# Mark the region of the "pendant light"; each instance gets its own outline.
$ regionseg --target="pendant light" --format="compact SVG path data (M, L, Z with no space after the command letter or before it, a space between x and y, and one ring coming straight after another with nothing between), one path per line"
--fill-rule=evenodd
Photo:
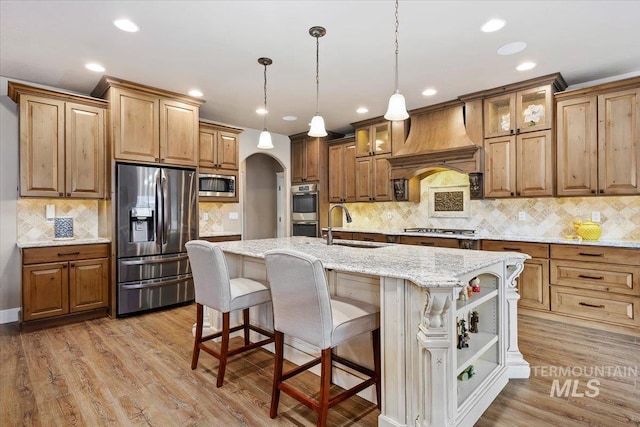
M260 134L258 143L257 148L264 149L270 149L274 148L272 141L271 135L267 130L267 66L272 64L272 60L270 58L262 57L258 59L258 63L264 66L264 125L263 130Z
M388 109L384 116L385 119L392 121L405 120L410 117L406 109L405 98L399 91L398 74L398 29L399 25L398 18L398 0L396 0L395 3L395 82L396 90L389 100Z
M314 26L309 29L309 33L311 36L316 38L316 112L311 121L310 128L307 136L318 137L322 137L327 136L327 132L325 128L324 120L319 112L319 38L324 36L326 33L326 28L319 26Z

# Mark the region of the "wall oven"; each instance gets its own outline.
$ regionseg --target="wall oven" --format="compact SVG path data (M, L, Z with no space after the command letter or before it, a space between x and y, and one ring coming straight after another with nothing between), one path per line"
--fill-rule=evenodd
M208 173L200 173L198 177L198 181L199 197L225 197L234 198L236 195L236 176L232 175L227 175Z
M319 195L317 189L317 184L304 184L302 185L296 185L292 186L292 236L300 236L319 237Z

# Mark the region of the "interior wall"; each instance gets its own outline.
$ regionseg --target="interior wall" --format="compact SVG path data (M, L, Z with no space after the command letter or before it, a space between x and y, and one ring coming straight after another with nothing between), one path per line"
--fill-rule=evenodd
M20 270L21 258L16 244L17 236L17 219L18 157L19 146L18 139L18 107L7 95L7 78L0 76L0 237L0 323L17 320L18 312L21 302L20 290L21 286Z
M281 165L270 156L259 152L248 157L245 164L246 168L246 188L245 192L244 239L254 239L273 238L277 236L277 193L276 188L277 182L276 173L283 172Z

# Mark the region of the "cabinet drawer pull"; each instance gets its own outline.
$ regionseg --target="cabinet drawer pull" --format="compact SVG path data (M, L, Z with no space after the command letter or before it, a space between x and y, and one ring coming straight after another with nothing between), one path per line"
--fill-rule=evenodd
M81 253L78 251L75 252L61 253L56 254L59 256L67 256L74 255L78 255Z
M605 255L603 254L596 254L586 253L580 252L579 255L584 256L598 257L602 257Z
M374 241L374 239L372 238L367 237L363 237L363 241Z
M582 274L578 276L578 277L586 279L600 280L604 280L604 278L603 276L597 277L593 276L583 275Z
M435 246L435 243L434 242L430 242L420 241L420 245L427 246Z
M507 251L511 251L520 252L523 250L517 248L503 247L503 250Z
M582 302L580 302L579 305L588 307L597 308L605 308L605 306L603 305L594 305Z

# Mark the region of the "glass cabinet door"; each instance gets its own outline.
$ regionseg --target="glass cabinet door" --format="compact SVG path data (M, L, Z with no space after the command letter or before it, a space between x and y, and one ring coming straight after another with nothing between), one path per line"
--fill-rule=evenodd
M549 129L551 126L551 120L553 115L551 109L551 103L552 95L550 86L543 86L517 92L517 109L518 113L516 126L519 133Z
M390 153L391 151L390 126L389 121L381 124L373 126L374 138L374 147L373 151L375 155Z
M514 134L516 129L515 98L515 93L484 99L485 125L485 138L509 135Z
M356 157L370 156L371 150L371 128L369 127L362 128L356 129L355 135L356 149Z

